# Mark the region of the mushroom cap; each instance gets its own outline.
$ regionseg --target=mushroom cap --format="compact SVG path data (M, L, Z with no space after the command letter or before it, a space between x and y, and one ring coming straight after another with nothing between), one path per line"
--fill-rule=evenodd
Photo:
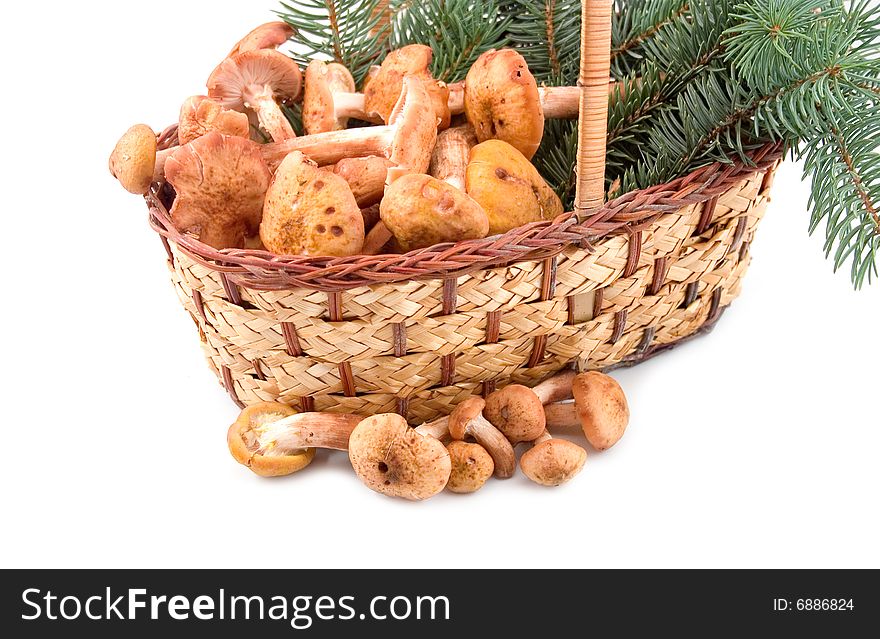
M260 225L264 200L272 176L263 159L259 145L247 139L211 132L174 151L165 164L166 179L178 193L170 213L174 226L182 232L197 235L200 241L218 249L244 247L246 238L256 234Z
M266 195L260 234L263 243L271 252L282 255L345 256L359 254L362 249L365 235L363 217L349 186L344 179L328 171L321 170L301 152L296 151L286 156L278 168Z
M576 409L585 435L590 444L598 451L604 451L616 444L623 436L629 421L630 413L626 397L617 380L602 373L591 371L577 376L574 380L572 386Z
M544 486L554 487L566 483L581 471L587 459L587 453L583 448L569 441L560 439L551 439L539 443L522 455L520 462L521 469L526 476L534 482Z
M294 454L279 454L272 451L261 453L258 439L260 430L268 424L296 414L291 407L278 403L267 402L253 405L245 409L230 427L227 434L228 447L235 460L251 469L255 473L264 477L286 476L297 472L309 465L315 456L315 449L302 450Z
M468 120L474 127L478 138L481 142L491 139L504 140L516 148L529 160L534 156L543 138L544 126L544 116L537 84L524 58L512 49L490 50L481 55L471 68L465 80L465 110Z
M178 135L180 144L184 145L212 131L227 135L248 138L250 133L249 121L247 115L238 111L225 109L217 102L206 96L194 96L187 99L182 106L179 118Z
M446 488L451 492L459 494L467 494L475 492L481 488L494 473L494 463L490 454L479 444L460 441L453 441L447 447L451 462L451 473Z
M362 93L366 94L367 88L370 82L378 75L381 70L381 65L373 65L369 67L369 68L363 80L361 88Z
M483 411L484 417L499 430L514 444L526 441L530 442L537 439L544 433L546 424L544 408L536 394L530 389L524 386L513 384L493 393L486 399L486 405Z
M339 161L333 168L333 172L346 180L360 207L366 207L379 202L383 197L388 171L393 165L388 159L380 156L368 156L355 158L345 158Z
M338 119L335 114L334 93L354 93L356 88L354 79L346 67L337 63L328 64L322 61L314 60L308 66L305 73L305 86L302 116L303 126L308 134L313 134L346 129L348 118Z
M487 235L489 228L488 218L480 206L468 196L449 184L427 175L419 174L409 174L399 178L388 187L380 206L380 216L404 252L432 246L441 243L483 238Z
M472 397L458 404L449 417L448 429L452 438L456 440L462 440L465 438L467 425L481 414L486 404L485 400L479 397Z
M490 140L473 147L466 173L466 189L469 195L482 206L488 215L490 224L489 235L501 234L528 223L552 220L565 212L560 199L527 158L509 144L499 140Z
M362 421L353 431L349 443L349 456L354 470L363 483L372 490L387 495L412 500L425 500L444 490L452 471L450 457L444 445L438 439L423 436L411 429L403 418L397 414L375 415Z
M236 44L227 57L231 57L240 53L260 49L274 49L280 46L293 36L295 32L293 28L285 22L277 21L263 24L257 27L249 33Z
M390 117L401 94L405 76L412 75L422 77L430 77L429 67L433 56L432 48L418 44L412 44L390 52L385 58L376 74L370 77L364 88L364 103L365 111L369 114L377 114L384 122L391 124Z
M433 110L425 82L414 76L406 76L403 82L403 87L393 111L389 118L389 124L397 128L386 157L395 165L388 170L387 179L389 184L402 175L409 173L427 173L432 153L437 137L437 120Z
M248 107L248 96L255 92L264 93L268 88L278 102L286 102L294 100L299 94L302 84L302 75L298 65L294 60L272 49L257 49L243 52L225 59L212 73L207 84L209 97L215 100L224 108L242 111Z
M137 124L128 129L118 141L109 159L109 169L111 173L129 193L142 195L148 191L152 182L156 163L157 145L157 137L155 133L149 126L142 124Z

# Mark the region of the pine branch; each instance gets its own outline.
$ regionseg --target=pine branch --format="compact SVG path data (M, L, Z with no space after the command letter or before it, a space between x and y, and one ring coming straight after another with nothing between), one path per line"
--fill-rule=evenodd
M666 26L683 17L689 10L689 0L615 0L615 9L612 28L612 46L611 57L614 77L620 78L634 73L640 67L643 57L641 50L644 43L655 36Z
M580 42L581 6L579 0L511 0L506 10L514 17L509 27L510 41L524 57L537 81L551 86L574 85L577 80L580 58Z

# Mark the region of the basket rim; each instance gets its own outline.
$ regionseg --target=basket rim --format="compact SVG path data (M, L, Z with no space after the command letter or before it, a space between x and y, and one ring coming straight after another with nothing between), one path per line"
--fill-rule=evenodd
M275 291L299 288L328 292L337 292L371 285L397 283L415 280L456 278L477 271L496 268L513 263L549 259L572 247L590 250L592 243L610 234L633 233L647 228L662 215L690 205L703 203L721 194L745 176L769 170L782 156L782 146L777 143L760 147L749 154L749 162L713 163L666 183L627 193L590 212L580 220L575 212L565 213L554 220L532 223L512 230L505 234L478 240L441 244L403 254L339 257L279 256L263 250L237 249L215 249L176 229L162 200L162 185L155 183L145 197L149 212L149 223L165 242L171 242L196 263L222 274L231 283L255 290ZM170 128L159 138L167 143L177 132Z

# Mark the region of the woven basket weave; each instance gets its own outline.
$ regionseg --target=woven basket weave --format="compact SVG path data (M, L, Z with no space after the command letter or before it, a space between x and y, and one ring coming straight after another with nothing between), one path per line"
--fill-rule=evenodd
M260 251L214 249L176 231L168 216L169 198L158 184L147 197L152 227L160 234L168 255L171 277L180 300L196 322L208 362L239 407L263 401L281 401L302 410L339 411L366 414L398 412L415 424L447 414L463 399L515 382L532 386L567 366L602 370L638 362L710 328L737 295L749 261L749 246L769 199L769 191L780 154L778 147L766 147L753 154L753 165L711 165L678 180L603 203L611 0L585 1L583 62L577 212L517 229L502 236L434 247L402 255L341 258L279 257ZM161 147L175 144L174 128L161 135Z

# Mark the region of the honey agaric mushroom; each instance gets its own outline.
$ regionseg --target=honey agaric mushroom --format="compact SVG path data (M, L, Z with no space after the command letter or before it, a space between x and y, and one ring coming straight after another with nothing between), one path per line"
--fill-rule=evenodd
M602 373L593 371L576 375L572 384L573 402L556 403L544 407L548 428L580 426L590 444L598 451L604 451L616 444L623 436L629 421L630 413L625 394L616 380Z
M132 126L126 131L117 143L109 159L109 169L112 175L119 181L123 188L131 193L141 195L146 194L152 183L161 179L164 165L164 160L167 155L163 157L163 167L158 167L157 158L157 137L155 133L149 126L142 124Z
M472 148L466 175L466 188L468 195L483 207L489 218L489 235L500 234L529 223L552 220L564 213L564 208L560 199L527 158L508 143L500 140L489 140Z
M370 78L364 89L364 111L367 116L376 115L388 123L402 89L404 78L408 76L417 77L424 81L433 108L439 120L439 128L444 129L449 126L450 116L448 105L449 92L445 84L433 79L429 69L433 55L432 49L426 45L415 44L405 46L389 53L383 61L378 72Z
M260 236L267 250L279 255L347 256L359 254L364 241L363 216L345 179L321 169L299 151L289 154L278 168L266 194Z
M305 72L305 87L302 116L303 125L306 133L313 134L346 129L349 118L368 119L364 112L364 95L356 93L355 81L348 69L344 65L315 60L310 63ZM373 123L381 123L382 119L374 118Z
M231 453L238 462L247 466L256 473L265 476L278 476L292 474L309 464L317 448L347 451L350 434L363 418L355 415L324 413L308 413L294 414L291 409L286 415L282 404L263 404L245 410L229 430L227 439Z
M238 111L223 108L219 103L206 96L194 96L187 99L182 106L179 117L178 138L181 145L186 144L212 131L227 135L248 138L250 133L250 127L247 115Z
M483 416L483 410L487 404L482 398L474 397L459 404L450 416L449 421L449 433L454 440L462 441L468 436L484 447L491 456L494 462L494 472L497 477L504 479L512 477L516 468L516 459L512 445L505 436Z
M400 415L385 414L370 417L361 422L352 432L349 444L349 457L356 474L367 487L382 494L412 500L422 500L430 498L442 491L448 483L451 471L451 460L445 446L439 440L429 436L424 436L410 427Z
M495 465L491 456L484 447L478 444L461 441L453 441L447 445L451 463L451 472L446 488L451 492L458 494L467 494L475 492L481 488L493 476Z
M369 156L354 158L345 158L336 163L332 171L347 181L359 205L363 208L378 203L383 197L388 171L393 165L387 158L379 156Z
M399 178L388 186L380 206L381 220L397 241L401 249L405 252L446 242L454 242L485 237L489 230L489 219L482 207L464 193L451 185L424 174L410 174Z
M254 50L267 49L275 49L283 44L293 36L295 32L293 28L285 22L277 21L263 24L257 27L240 40L226 57L232 57L241 53Z
M587 452L581 447L566 440L552 438L546 430L543 435L532 443L532 448L522 455L520 465L525 475L534 482L544 486L553 487L566 483L581 471L587 459Z
M255 473L264 477L274 477L290 475L301 470L310 464L316 453L314 448L286 450L275 446L269 446L264 450L260 438L270 424L296 414L292 408L284 404L267 402L254 405L244 409L238 418L230 427L227 434L227 441L230 452L236 461L248 467Z
M211 132L177 149L166 162L165 171L166 179L175 189L177 196L170 212L172 221L178 230L198 236L200 241L217 249L245 247L245 239L256 234L260 225L264 200L272 177L261 155L259 145L247 139Z
M409 77L404 80L403 90L388 125L344 130L310 135L261 146L269 167L277 166L292 151L301 151L320 166L335 164L345 158L362 157L376 155L385 157L394 165L389 171L389 179L405 173L424 173L428 168L431 153L437 137L436 121L427 92L422 81L414 77Z
M438 134L437 141L432 154L430 166L428 171L431 176L448 183L461 191L466 193L466 173L471 150L478 142L472 126L466 125L450 128Z
M279 102L293 101L299 94L302 84L301 73L296 61L272 49L257 49L240 53L226 59L214 70L208 81L208 95L226 108L241 111L248 109L255 114L259 123L275 142L280 142L295 137L295 133L279 106Z
M567 369L556 374L534 387L532 390L538 397L542 404L546 405L572 398L572 388L573 382L578 373L571 369Z
M487 398L483 414L488 421L505 435L511 444L515 445L521 442L530 442L539 438L545 430L546 422L544 408L539 399L532 390L524 386L513 384L493 393Z

